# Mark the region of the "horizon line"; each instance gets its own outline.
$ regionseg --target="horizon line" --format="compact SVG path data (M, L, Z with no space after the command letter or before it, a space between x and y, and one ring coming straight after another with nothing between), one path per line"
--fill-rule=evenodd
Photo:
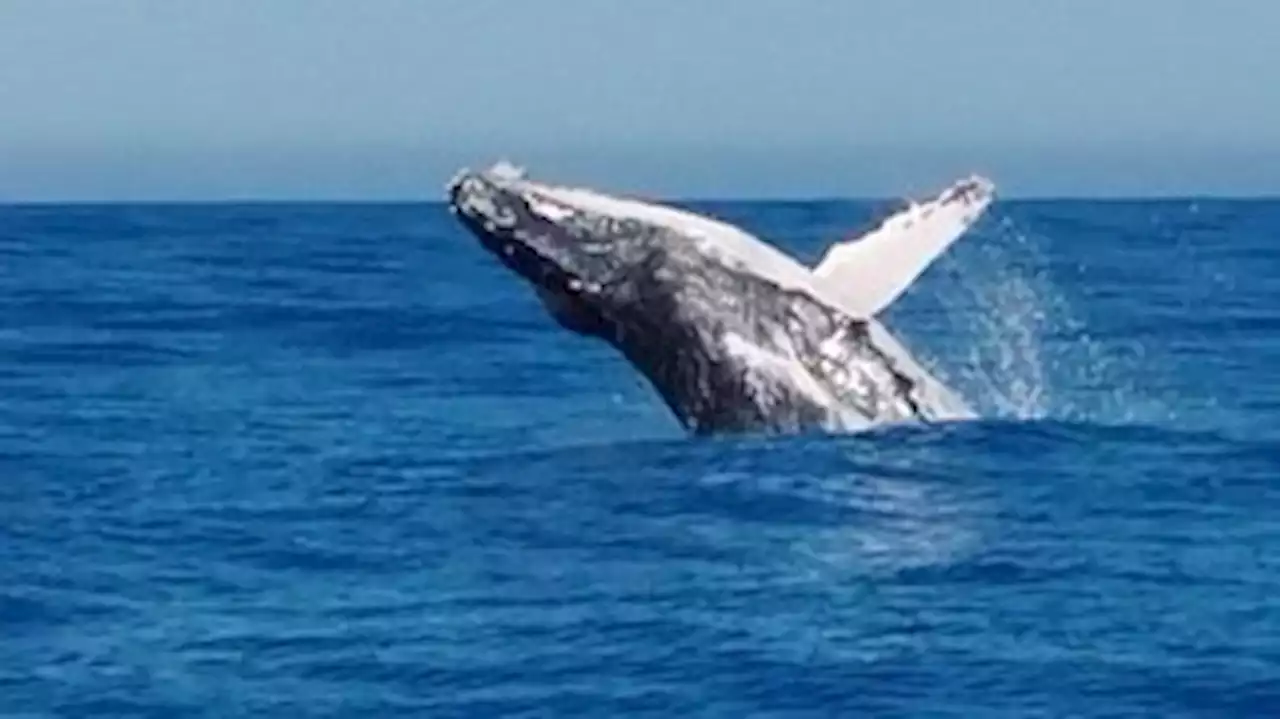
M16 199L0 198L0 208L39 207L166 206L287 205L295 206L316 205L344 205L348 206L397 205L447 206L447 200L422 197L389 196L384 198L348 196L320 197L201 197L179 198L149 197L111 199L88 197ZM1247 202L1280 201L1280 191L1225 193L1220 192L1134 193L1029 193L1003 194L997 190L996 201L1028 203L1075 202L1104 202L1108 203L1224 201ZM822 195L800 196L774 195L690 195L651 193L632 193L637 198L653 202L707 204L734 203L867 203L894 202L914 198L902 195Z

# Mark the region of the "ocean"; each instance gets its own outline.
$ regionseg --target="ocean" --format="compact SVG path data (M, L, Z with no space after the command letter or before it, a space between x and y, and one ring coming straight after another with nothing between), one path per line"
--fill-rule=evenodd
M1013 717L1280 717L1280 201L1190 199L1153 201L1001 201L888 312L888 327L982 412L981 421L833 436L688 438L641 377L607 346L557 328L530 294L435 204L32 205L0 207L0 715L7 717ZM879 202L695 202L693 207L738 222L808 261L882 209Z

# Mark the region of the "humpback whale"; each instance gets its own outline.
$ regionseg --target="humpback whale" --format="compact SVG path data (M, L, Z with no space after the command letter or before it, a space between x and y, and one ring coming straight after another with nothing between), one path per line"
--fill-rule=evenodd
M447 184L448 207L461 224L503 265L529 284L552 318L567 330L607 341L646 378L685 430L695 435L753 432L777 434L811 431L847 432L887 423L949 421L976 416L960 396L927 371L878 318L983 212L994 198L994 184L978 174L961 179L931 199L911 202L860 236L834 242L813 268L736 225L668 203L531 179L525 170L501 161L486 170L461 169Z

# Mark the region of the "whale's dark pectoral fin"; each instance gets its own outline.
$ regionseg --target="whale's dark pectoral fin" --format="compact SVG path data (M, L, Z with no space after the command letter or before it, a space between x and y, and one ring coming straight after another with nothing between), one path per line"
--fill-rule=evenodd
M916 203L888 217L874 229L863 236L832 244L814 270L814 275L825 291L840 298L842 306L866 318L876 316L896 300L923 272L937 258L979 218L994 199L994 185L987 178L972 176L955 183L933 199Z

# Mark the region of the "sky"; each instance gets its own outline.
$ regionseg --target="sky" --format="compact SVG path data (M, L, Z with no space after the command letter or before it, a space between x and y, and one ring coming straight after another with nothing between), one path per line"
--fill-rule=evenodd
M456 168L506 158L556 180L686 197L892 196L943 186L967 171L988 173L1007 196L1280 194L1280 3L1273 0L751 0L293 0L205 2L161 0L0 0L0 200L437 199Z

